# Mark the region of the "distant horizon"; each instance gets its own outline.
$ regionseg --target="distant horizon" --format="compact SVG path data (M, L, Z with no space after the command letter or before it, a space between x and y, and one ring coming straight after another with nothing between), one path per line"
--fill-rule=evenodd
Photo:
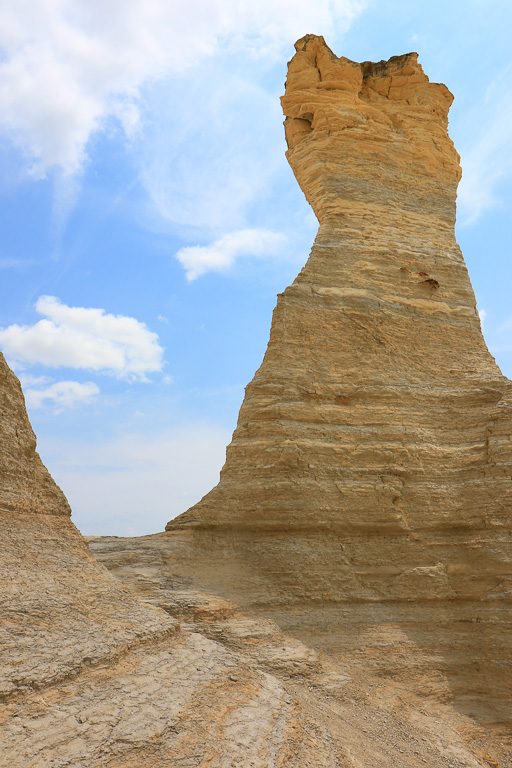
M275 299L305 264L317 230L317 222L286 162L280 98L294 42L308 32L321 34L335 54L357 61L377 61L415 51L430 81L445 83L455 97L450 113L449 133L461 155L463 174L457 205L457 235L473 284L487 344L505 376L512 377L511 239L512 171L512 55L510 51L512 8L504 2L407 3L403 0L319 0L312 9L306 0L263 2L256 8L229 0L215 3L151 0L143 7L131 0L115 16L99 6L82 13L75 0L64 0L60 5L28 12L24 4L3 11L0 103L3 231L0 267L4 290L0 321L0 348L22 383L42 460L69 499L75 523L84 535L141 535L162 532L167 521L192 506L216 484L246 386L264 357Z

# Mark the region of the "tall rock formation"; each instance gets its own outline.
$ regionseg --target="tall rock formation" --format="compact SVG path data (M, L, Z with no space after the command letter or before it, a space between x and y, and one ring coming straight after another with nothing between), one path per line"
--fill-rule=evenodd
M307 36L297 43L282 100L290 165L320 224L309 260L293 283L278 297L266 357L248 387L219 484L193 508L168 524L167 530L192 539L197 551L204 551L205 577L240 600L239 593L275 614L282 625L332 649L363 653L379 645L381 652L364 663L412 679L428 657L445 677L461 708L498 722L512 721L509 666L506 638L512 594L512 384L502 376L484 341L469 276L454 234L456 190L460 175L459 158L446 129L452 96L444 85L430 83L413 53L362 65L334 55L321 37ZM381 647L402 641L422 646L422 662L398 662L390 646L385 663ZM237 577L219 575L236 561ZM478 659L479 672L471 674L469 658Z
M469 277L454 234L456 189L460 176L459 159L447 132L447 114L452 98L445 86L430 83L412 53L386 62L358 64L333 55L321 38L309 36L300 41L290 65L283 104L289 163L321 223L310 258L294 282L278 297L266 357L247 390L219 485L193 508L169 525L253 526L344 530L411 536L415 532L509 528L512 498L510 441L502 437L499 424L508 417L512 386L501 374L484 341Z

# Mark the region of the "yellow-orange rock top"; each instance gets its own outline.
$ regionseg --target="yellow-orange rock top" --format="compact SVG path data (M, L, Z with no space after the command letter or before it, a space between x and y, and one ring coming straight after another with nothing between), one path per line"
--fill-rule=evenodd
M334 216L381 215L396 206L422 217L443 213L452 223L455 219L455 194L460 175L459 157L447 135L448 111L454 97L444 85L430 83L414 53L393 57L389 61L357 63L343 57L337 58L326 45L322 37L308 35L296 43L297 53L289 64L286 93L281 100L286 117L285 128L289 150L287 156L299 183L321 223ZM336 145L343 149L339 154L334 151Z

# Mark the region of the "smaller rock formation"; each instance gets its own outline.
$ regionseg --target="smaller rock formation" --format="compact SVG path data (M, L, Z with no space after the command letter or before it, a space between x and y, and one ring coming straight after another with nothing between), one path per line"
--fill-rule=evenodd
M48 473L36 451L36 439L29 422L19 381L10 370L0 352L0 617L0 700L29 690L40 689L77 674L83 667L113 657L132 644L175 633L177 623L149 606L143 606L114 578L94 560L82 538L70 519L71 510L65 496Z
M0 511L5 515L10 514L14 517L24 513L70 517L71 510L65 496L53 480L42 463L36 451L36 438L31 427L26 413L24 399L19 381L8 367L2 354L0 353L0 465L2 471L0 477Z

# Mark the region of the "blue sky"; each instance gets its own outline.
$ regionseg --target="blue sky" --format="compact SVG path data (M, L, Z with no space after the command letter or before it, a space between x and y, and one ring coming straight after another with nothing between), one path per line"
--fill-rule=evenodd
M415 49L430 80L445 82L456 97L450 113L450 133L462 158L463 178L459 191L457 235L471 274L489 347L506 375L512 376L511 232L512 188L512 6L506 1L277 0L143 0L21 0L0 3L0 208L1 224L0 255L0 347L21 379L41 456L71 501L74 521L84 533L128 535L161 531L167 520L189 507L216 483L246 385L259 365L266 346L276 294L289 284L306 260L316 231L315 219L287 165L279 99L296 39L307 33L323 34L333 51L358 61L383 59Z

